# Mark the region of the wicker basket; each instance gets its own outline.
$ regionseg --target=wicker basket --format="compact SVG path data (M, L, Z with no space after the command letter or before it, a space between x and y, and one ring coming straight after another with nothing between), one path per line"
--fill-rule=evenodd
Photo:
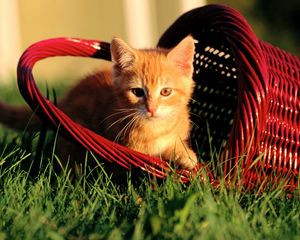
M192 133L193 148L200 153L200 157L204 162L211 159L213 155L218 157L218 161L223 165L223 174L226 182L236 183L237 178L246 187L251 189L256 186L262 187L268 183L277 183L283 179L287 188L292 190L297 188L300 163L300 78L299 74L300 64L299 59L258 39L244 18L234 9L220 5L208 5L201 8L195 9L181 16L163 35L158 43L159 47L170 48L176 45L181 39L190 34L197 40L194 62L194 79L196 83L196 88L191 105L192 120L195 124ZM43 96L36 86L32 74L33 65L38 61L45 58L55 56L81 56L98 58L110 60L109 44L103 42L69 38L59 38L38 42L27 49L21 57L18 68L18 82L21 93L33 110L40 106L36 114L56 128L59 124L62 133L65 137L81 145L97 154L108 161L117 163L127 169L134 167L140 168L158 177L165 177L170 170L167 162L129 149L112 142L77 124L70 119ZM178 173L183 182L189 181L191 172L183 170ZM210 173L210 181L214 183L218 182L218 177ZM200 163L194 173L203 167ZM206 165L206 169L210 170L211 166Z

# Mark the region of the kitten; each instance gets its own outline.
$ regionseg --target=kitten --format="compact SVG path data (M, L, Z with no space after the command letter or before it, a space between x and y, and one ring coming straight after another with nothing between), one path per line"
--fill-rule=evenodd
M194 42L192 37L188 36L180 42L177 46L170 50L156 48L139 50L131 47L120 39L114 38L111 43L111 54L113 62L112 70L104 70L88 77L83 80L66 94L58 103L58 107L77 122L111 140L117 142L130 148L154 156L158 156L168 160L173 160L182 167L190 169L195 168L198 159L188 143L190 130L189 110L188 105L194 86L192 78L193 70ZM36 118L27 124L31 114L31 110L20 107L13 107L0 102L0 121L10 127L23 130L26 125L28 130L38 129L39 122ZM83 161L77 158L82 156L83 150L59 137L58 144L58 156L64 161L70 157L74 167L77 163Z

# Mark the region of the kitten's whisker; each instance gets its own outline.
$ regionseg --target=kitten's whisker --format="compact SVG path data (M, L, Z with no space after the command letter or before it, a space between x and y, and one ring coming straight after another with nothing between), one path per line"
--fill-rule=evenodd
M195 127L199 129L199 127L194 121L190 120L190 123L195 126L197 126Z
M203 119L203 117L198 114L191 112L190 113L190 114L199 118Z
M125 125L124 131L124 135L128 134L127 133L128 131L129 133L132 129L134 125L134 124L136 121L138 117L139 116L134 116L130 122L129 125L128 123L126 127Z
M136 120L139 117L136 115L134 116L133 117L127 124L126 122L126 124L120 131L115 138L115 142L118 142L122 135L126 135L127 130L129 129L132 124L133 126L133 124Z
M119 109L114 109L114 111L134 111L137 109L133 108L117 108Z
M102 120L99 124L100 127L105 121L106 121L110 118L115 117L113 116L119 115L124 113L128 113L124 111L125 112L121 112L113 113L108 116Z
M192 98L190 98L190 100L196 103L198 103L200 102Z
M137 115L135 120L131 127L131 131L133 129L135 129L139 122L139 116ZM143 139L138 140L140 141L135 141L135 145L136 145L135 149L140 149L140 145L142 144L143 141L144 143ZM141 135L144 136L146 135Z
M109 129L115 125L115 124L120 123L129 118L135 115L137 113L133 113L129 114L115 121L106 128Z
M102 120L100 124L101 124L108 119L116 115L122 114L124 113L128 114L128 112L133 111L135 111L135 109L117 109L113 111L117 111L119 112L115 112L111 114Z
M126 129L128 125L130 125L133 120L132 118L127 124L126 122L126 124L119 132L115 138L115 142L118 142L122 135L126 135L122 133L124 132L125 134L125 129Z

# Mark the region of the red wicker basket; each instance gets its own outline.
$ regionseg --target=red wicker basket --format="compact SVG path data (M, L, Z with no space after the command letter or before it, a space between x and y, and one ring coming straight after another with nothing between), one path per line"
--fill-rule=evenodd
M163 35L158 43L159 47L170 48L176 45L181 39L190 33L197 41L196 46L194 79L196 83L196 88L191 105L192 120L195 124L192 133L193 148L200 153L200 160L209 160L214 156L219 156L218 161L223 165L223 174L226 182L235 183L239 179L246 188L261 187L268 183L277 183L283 179L287 188L292 190L298 187L300 160L300 79L299 73L300 65L299 59L258 39L244 18L235 10L226 6L218 5L208 5L188 12L179 18ZM36 86L32 73L32 68L36 62L47 57L60 56L80 56L98 58L110 60L110 51L108 43L96 41L70 38L59 38L42 41L34 44L26 50L19 61L18 70L18 81L20 92L33 110L39 106L37 115L56 129L60 125L61 132L66 138L79 144L92 151L108 161L117 163L126 169L137 167L163 179L170 171L169 164L158 158L153 158L112 142L74 122L43 96ZM177 173L183 182L189 181L191 173L185 169ZM218 176L209 173L211 183L218 183ZM212 167L208 164L204 166L208 171ZM194 173L203 167L200 163Z

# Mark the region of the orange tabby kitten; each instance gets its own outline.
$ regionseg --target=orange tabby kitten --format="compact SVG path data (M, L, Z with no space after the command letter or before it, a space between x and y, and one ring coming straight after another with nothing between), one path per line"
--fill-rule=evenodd
M154 156L158 156L168 160L173 160L181 166L190 169L194 168L197 162L196 156L188 143L190 128L189 110L188 105L194 86L192 78L193 70L194 40L189 36L184 39L172 50L159 49L152 49L140 50L132 48L121 39L114 38L111 43L111 54L114 65L111 70L101 71L84 79L59 101L58 106L62 110L74 120L108 138L135 150ZM0 121L11 127L20 129L26 125L30 116L30 110L19 107L14 107L0 103ZM71 160L75 161L83 150L60 138L58 144L59 157L67 159L71 154ZM29 123L28 130L37 129L37 119Z

